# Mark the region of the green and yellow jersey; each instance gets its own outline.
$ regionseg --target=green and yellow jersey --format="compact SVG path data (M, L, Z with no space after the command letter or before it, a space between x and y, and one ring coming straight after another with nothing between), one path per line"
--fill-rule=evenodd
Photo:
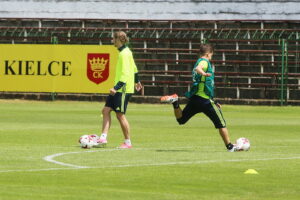
M206 99L209 99L209 96L205 93L204 89L205 83L205 78L206 78L205 76L201 76L201 81L198 86L198 90L195 95L199 96ZM203 66L203 71L206 72L207 72L208 66L208 62L205 60L201 60L198 65L198 66L201 65Z
M209 61L210 60L208 60L204 58L199 58L195 64L193 68L192 74L193 82L190 91L186 92L185 95L188 98L190 98L194 95L196 95L206 99L213 99L214 95L214 73L211 65ZM212 75L208 77L204 76L203 76L197 73L196 68L200 65L204 66L203 67L203 71Z

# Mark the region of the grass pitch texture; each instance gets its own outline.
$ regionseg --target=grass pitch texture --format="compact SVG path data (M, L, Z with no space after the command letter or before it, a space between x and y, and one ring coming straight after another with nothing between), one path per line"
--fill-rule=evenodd
M133 148L122 150L115 149L124 141L118 122L112 112L113 123L108 138L107 148L80 149L78 142L80 136L86 134L100 134L102 119L100 114L104 103L86 102L44 102L22 101L0 101L0 200L99 200L194 200L278 200L286 199L293 200L300 199L300 107L259 107L223 105L223 113L226 120L232 141L240 137L247 137L251 143L251 151L231 153L227 152L221 138L211 122L202 114L198 114L183 126L179 126L173 116L173 110L171 105L129 104L127 115L131 128ZM243 174L247 169L255 169L259 174Z

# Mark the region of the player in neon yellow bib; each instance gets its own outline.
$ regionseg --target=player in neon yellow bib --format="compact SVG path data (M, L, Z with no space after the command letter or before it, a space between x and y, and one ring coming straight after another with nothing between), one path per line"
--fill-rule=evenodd
M128 43L128 38L125 32L120 31L115 33L113 39L113 43L118 49L120 51L116 67L115 83L114 87L110 89L110 95L107 97L105 106L102 111L103 116L102 133L99 140L99 144L107 144L107 136L111 123L111 111L115 111L118 120L122 129L125 140L121 145L120 148L131 148L132 146L130 138L130 127L128 122L125 116L127 105L130 97L134 92L134 88L138 91L142 89L142 86L138 79L138 73L136 65L134 61L133 56L131 51L126 44Z

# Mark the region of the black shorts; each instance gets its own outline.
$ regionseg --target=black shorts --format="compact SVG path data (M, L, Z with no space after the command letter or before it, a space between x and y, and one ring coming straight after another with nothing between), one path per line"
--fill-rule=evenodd
M126 112L127 107L129 100L131 96L131 94L129 94L117 92L114 96L110 95L107 97L106 101L105 106L108 107L112 108L115 112L120 112L125 114Z
M178 119L177 120L179 124L184 124L193 116L198 113L199 113L203 112L204 114L210 118L210 119L214 124L215 128L224 128L226 127L226 123L223 117L221 110L212 100L203 98L199 96L195 95L190 98L190 99L188 103L185 107L182 112L182 117Z

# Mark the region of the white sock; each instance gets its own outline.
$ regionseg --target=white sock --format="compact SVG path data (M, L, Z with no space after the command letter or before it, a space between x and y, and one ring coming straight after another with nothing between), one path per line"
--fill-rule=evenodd
M107 133L102 133L100 137L102 139L106 139L107 137Z
M125 145L126 144L131 146L131 140L129 139L125 139L124 143L125 141Z

